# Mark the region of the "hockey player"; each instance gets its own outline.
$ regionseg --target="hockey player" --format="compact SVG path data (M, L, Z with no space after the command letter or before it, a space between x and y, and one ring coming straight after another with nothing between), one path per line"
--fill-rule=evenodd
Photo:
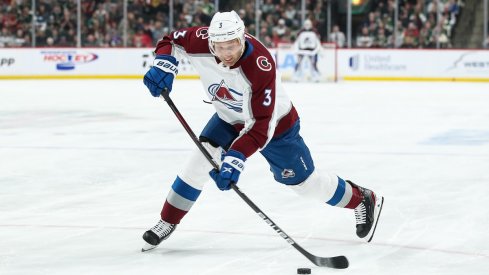
M303 70L304 64L303 64L305 57L309 60L309 65L311 69L310 76L312 81L317 82L320 80L320 73L317 66L318 54L321 48L321 42L319 36L317 32L313 30L312 26L312 22L307 18L304 22L303 28L304 29L300 30L294 43L294 49L297 54L297 61L293 78L293 81L302 81L304 74Z
M215 13L209 27L193 27L175 31L158 42L155 52L156 56L152 68L144 75L144 82L153 96L158 97L165 88L171 91L173 81L178 72L177 53L185 55L199 73L206 95L216 110L201 133L199 139L215 160L222 160L219 171L213 169L201 152L197 148L190 157L186 167L179 172L167 196L160 214L160 218L156 225L144 233L143 238L147 243L143 249L145 251L155 247L172 234L177 226L194 204L202 191L205 182L212 178L220 190L229 190L231 182L238 183L240 174L244 171L246 160L258 151L268 161L276 181L286 185L303 197L318 200L333 206L353 209L356 217L356 232L359 237L370 241L374 233L384 199L368 189L361 187L332 174L322 174L317 171L308 148L299 133L300 127L299 115L284 90L276 71L276 65L268 50L252 36L246 33L243 22L235 12Z

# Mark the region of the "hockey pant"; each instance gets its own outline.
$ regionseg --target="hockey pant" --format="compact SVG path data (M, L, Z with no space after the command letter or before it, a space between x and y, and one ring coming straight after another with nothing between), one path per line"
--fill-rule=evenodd
M357 205L358 194L352 190L352 186L336 175L326 173L322 175L316 170L309 150L299 133L300 129L300 123L298 120L295 125L280 136L274 137L260 153L264 156L268 163L276 181L288 186L300 196L321 201L333 206L351 208ZM210 180L208 173L213 167L207 160L200 150L196 149L192 154L185 167L177 176L168 195L161 213L161 219L177 225L194 204L201 192L205 183ZM233 141L239 134L233 127L222 120L215 114L210 120L201 134L200 139L215 161L219 164L223 150L227 150Z

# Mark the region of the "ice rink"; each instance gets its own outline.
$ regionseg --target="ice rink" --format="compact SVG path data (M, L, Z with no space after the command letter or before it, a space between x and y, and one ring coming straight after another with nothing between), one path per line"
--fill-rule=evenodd
M171 274L186 275L209 274L251 274L278 275L295 274L298 267L312 267L312 274L454 274L489 274L489 84L465 83L362 83L286 84L286 88L301 116L302 134L312 153L318 170L330 171L376 191L386 199L375 237L371 243L363 243L356 237L354 212L304 200L286 187L275 182L264 159L258 153L250 158L239 182L240 189L305 249L318 256L346 255L350 261L349 269L337 270L316 267L279 236L232 191L221 192L209 181L198 201L171 237L152 252L141 253L142 234L157 222L162 204L179 168L183 166L194 145L165 102L151 96L141 81L111 81L34 80L30 81L0 81L0 274ZM213 113L213 107L202 102L204 95L200 81L175 81L172 98L197 135Z

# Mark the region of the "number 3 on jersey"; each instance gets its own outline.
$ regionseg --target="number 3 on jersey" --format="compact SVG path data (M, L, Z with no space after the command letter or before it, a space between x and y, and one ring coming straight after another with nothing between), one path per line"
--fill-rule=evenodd
M186 30L184 31L175 31L173 35L174 39L179 39L177 38L183 37L185 36L187 31Z
M267 89L263 92L265 93L265 98L263 102L263 105L267 107L271 105L272 100L271 95L272 90L271 89Z

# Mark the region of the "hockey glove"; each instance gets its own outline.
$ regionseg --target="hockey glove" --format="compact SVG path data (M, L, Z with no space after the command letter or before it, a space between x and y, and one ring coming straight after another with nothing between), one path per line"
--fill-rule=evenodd
M167 88L170 93L172 89L173 80L178 73L177 67L179 63L176 58L170 55L157 55L154 60L153 65L147 73L145 74L143 82L148 88L151 93L154 97L159 97L163 89Z
M231 183L237 183L239 179L240 174L244 168L244 162L246 161L246 157L241 153L237 151L233 150L229 150L225 155L219 172L215 168L209 172L211 178L215 181L218 188L223 191L229 190L231 187Z

